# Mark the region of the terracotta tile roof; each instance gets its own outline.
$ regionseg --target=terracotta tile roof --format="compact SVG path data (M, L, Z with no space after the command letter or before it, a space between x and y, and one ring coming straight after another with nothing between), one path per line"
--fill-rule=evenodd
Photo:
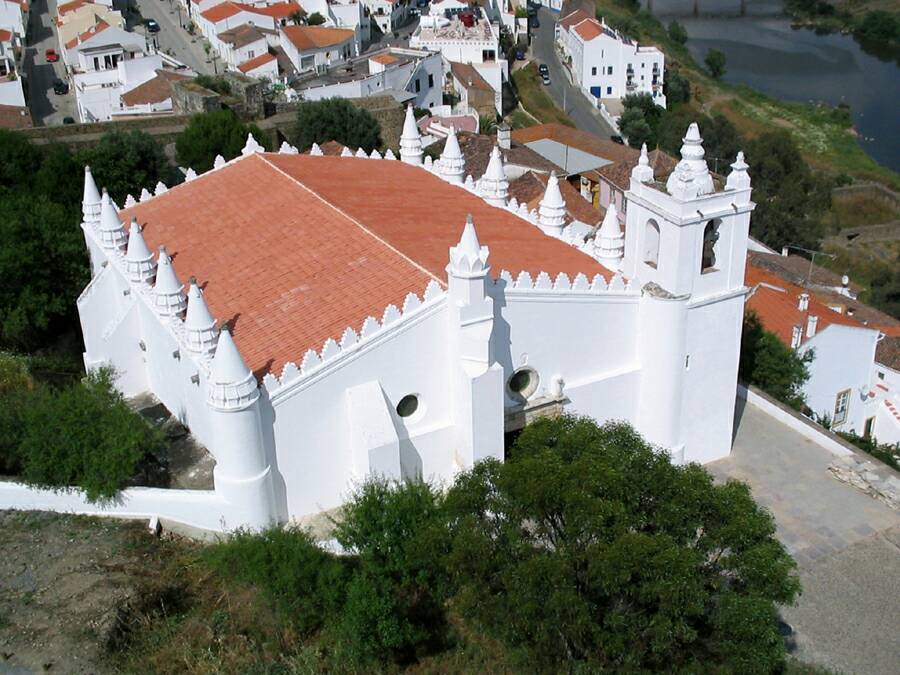
M370 60L383 65L388 65L395 62L399 61L399 58L393 55L389 54L380 54L370 58Z
M807 317L811 315L818 316L817 333L834 324L862 328L867 327L853 318L835 312L811 294L809 300L808 311L799 310L799 295L807 291L801 287L788 283L783 279L756 266L748 259L745 280L747 286L756 288L746 305L747 309L754 311L758 316L764 328L774 333L787 345L791 344L794 326L800 326L804 332L802 342L806 342Z
M586 177L597 180L597 176L605 178L619 189L624 191L629 189L631 172L637 166L639 159L639 154L636 150L634 157L607 165L584 173ZM660 150L654 150L648 153L649 162L654 171L654 175L657 181L665 181L679 161Z
M61 16L76 10L81 7L88 4L95 4L89 2L86 0L71 0L73 1L57 5L57 14Z
M589 18L575 25L574 28L575 32L582 38L584 42L588 42L602 35L604 31L602 26L599 22L592 18Z
M308 348L319 350L327 337L338 339L348 325L358 329L368 316L380 316L387 304L401 305L409 291L420 295L432 278L445 285L449 246L457 244L467 213L473 215L481 242L490 247L493 275L505 269L516 275L519 271L578 274L611 276L597 261L558 240L543 235L538 228L417 167L397 161L267 154L249 157L170 189L167 193L123 211L124 221L134 216L145 226L145 237L152 248L164 243L174 255L174 265L183 282L192 274L206 284L206 298L214 317L234 321L234 336L244 358L259 378L267 371L279 373L286 360L299 361ZM428 199L410 199L409 195L427 195Z
M566 210L569 222L576 220L592 226L601 222L605 214L605 210L599 210L593 207L591 203L584 199L575 187L565 179L560 179L559 185L562 196L566 203ZM510 182L509 189L510 198L515 197L519 203L526 203L530 209L536 209L545 192L549 176L530 171Z
M32 118L28 107L15 106L0 104L0 128L11 129L18 129L31 128L33 124Z
M841 287L843 276L817 265L810 266L810 260L797 255L785 256L754 251L751 255L756 265L784 278L796 285L809 286ZM850 288L855 292L862 290L858 284L851 284Z
M458 141L465 160L465 170L467 175L471 175L476 179L480 178L486 170L492 150L496 143L496 137L483 134L477 134L465 132L458 132ZM554 164L524 145L513 141L510 149L501 149L505 164L517 165L540 172L548 173L559 168ZM435 147L442 151L445 140L436 142Z
M452 76L456 79L465 87L494 93L494 90L478 71L472 65L458 62L450 62Z
M239 48L258 41L265 39L265 34L257 27L251 24L243 24L235 28L225 31L218 34L219 39L224 42L230 44L235 48Z
M0 42L8 42L12 40L13 33L10 30L0 29Z
M636 161L639 156L639 152L632 148L595 135L585 131L557 123L546 123L512 131L512 138L522 143L528 143L544 139L552 140L559 143L608 160L612 162L618 162L632 159Z
M320 144L320 148L325 156L340 156L345 148L346 146L334 140L331 140Z
M67 42L65 46L68 50L75 47L81 42L84 42L110 27L108 23L102 20L101 20L86 31Z
M305 11L300 4L293 2L280 2L261 7L249 7L247 11L251 11L255 13L272 17L278 19L286 19L295 13Z
M238 67L241 72L247 73L256 69L268 63L276 60L275 55L267 52L257 57L241 63Z
M562 18L559 22L562 29L568 31L571 26L576 25L586 20L594 18L590 13L582 9L577 9Z
M155 77L132 89L121 96L121 102L127 106L143 105L162 102L172 97L172 82L182 80L191 79L186 75L169 70L157 69Z
M888 335L877 343L875 357L876 362L884 365L895 370L900 370L900 336L892 336Z
M247 6L232 2L225 2L214 6L207 10L200 13L202 17L213 23L217 23L247 9Z
M353 38L354 34L353 30L335 28L320 26L286 26L281 29L290 42L300 51L334 46Z

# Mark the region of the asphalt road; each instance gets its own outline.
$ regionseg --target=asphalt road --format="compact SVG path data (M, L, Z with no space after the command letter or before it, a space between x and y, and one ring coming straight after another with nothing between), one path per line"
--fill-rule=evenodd
M614 135L614 131L576 87L571 84L559 60L554 46L555 26L558 15L542 6L538 15L540 25L534 33L531 49L534 59L539 63L547 63L550 73L551 84L546 89L556 104L568 114L579 128L605 138Z
M142 24L132 26L133 31L144 36L149 41L154 41L159 50L177 59L198 73L209 74L224 70L221 61L210 62L203 48L203 38L199 34L192 36L180 25L189 23L188 17L179 3L172 0L131 0L131 6L136 7L144 19L155 19L161 28L157 34L148 34ZM133 23L133 15L129 15L129 24Z
M61 53L60 49L50 23L50 12L55 15L56 7L56 0L34 0L28 44L25 51L24 68L28 85L28 101L35 124L39 126L46 126L62 124L63 117L70 116L77 120L74 92L70 89L70 93L65 95L55 95L52 86L53 80L57 78L65 80L65 70L62 60L55 63L48 63L45 58L46 49L52 48Z

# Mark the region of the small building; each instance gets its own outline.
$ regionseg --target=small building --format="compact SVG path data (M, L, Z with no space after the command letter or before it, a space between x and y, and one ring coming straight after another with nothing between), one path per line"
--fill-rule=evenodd
M83 0L72 0L57 6L57 15L53 23L59 44L64 45L102 22L106 25L125 30L126 23L120 11L114 10L111 5Z
M24 39L11 30L0 28L0 106L4 106L6 110L4 116L7 124L14 128L21 128L26 117L30 126L31 118L26 105L24 90L21 76L18 70L18 66L24 47Z
M353 30L316 26L287 26L280 29L280 46L290 60L295 70L299 73L312 70L319 71L347 60L357 54L354 34Z
M367 7L372 20L383 34L388 35L404 24L408 17L408 10L410 5L409 0L362 0L363 4Z
M26 33L30 4L29 0L0 0L0 30L7 30L15 34L20 38L24 40Z
M280 39L276 30L260 27L253 24L243 24L235 28L224 31L218 34L218 40L220 44L220 56L229 69L239 69L239 66L245 62L258 58L268 53L269 48L279 45Z

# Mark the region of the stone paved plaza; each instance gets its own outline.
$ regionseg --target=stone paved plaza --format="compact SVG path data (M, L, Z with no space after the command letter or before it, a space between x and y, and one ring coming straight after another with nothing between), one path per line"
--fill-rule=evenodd
M804 591L796 606L784 609L784 619L796 630L793 654L799 659L845 673L900 673L900 514L857 489L835 479L827 470L834 456L749 404L740 413L732 456L707 466L718 478L736 478L750 484L755 498L775 516L779 537L798 562Z

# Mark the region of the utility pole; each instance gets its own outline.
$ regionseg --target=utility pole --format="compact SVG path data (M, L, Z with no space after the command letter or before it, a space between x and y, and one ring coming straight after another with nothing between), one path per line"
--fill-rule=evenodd
M814 263L816 255L822 255L834 259L838 256L823 251L813 250L795 245L786 245L784 249L792 249L802 251L810 254L810 264L807 276L806 283L807 288L811 285L811 278L814 267Z

